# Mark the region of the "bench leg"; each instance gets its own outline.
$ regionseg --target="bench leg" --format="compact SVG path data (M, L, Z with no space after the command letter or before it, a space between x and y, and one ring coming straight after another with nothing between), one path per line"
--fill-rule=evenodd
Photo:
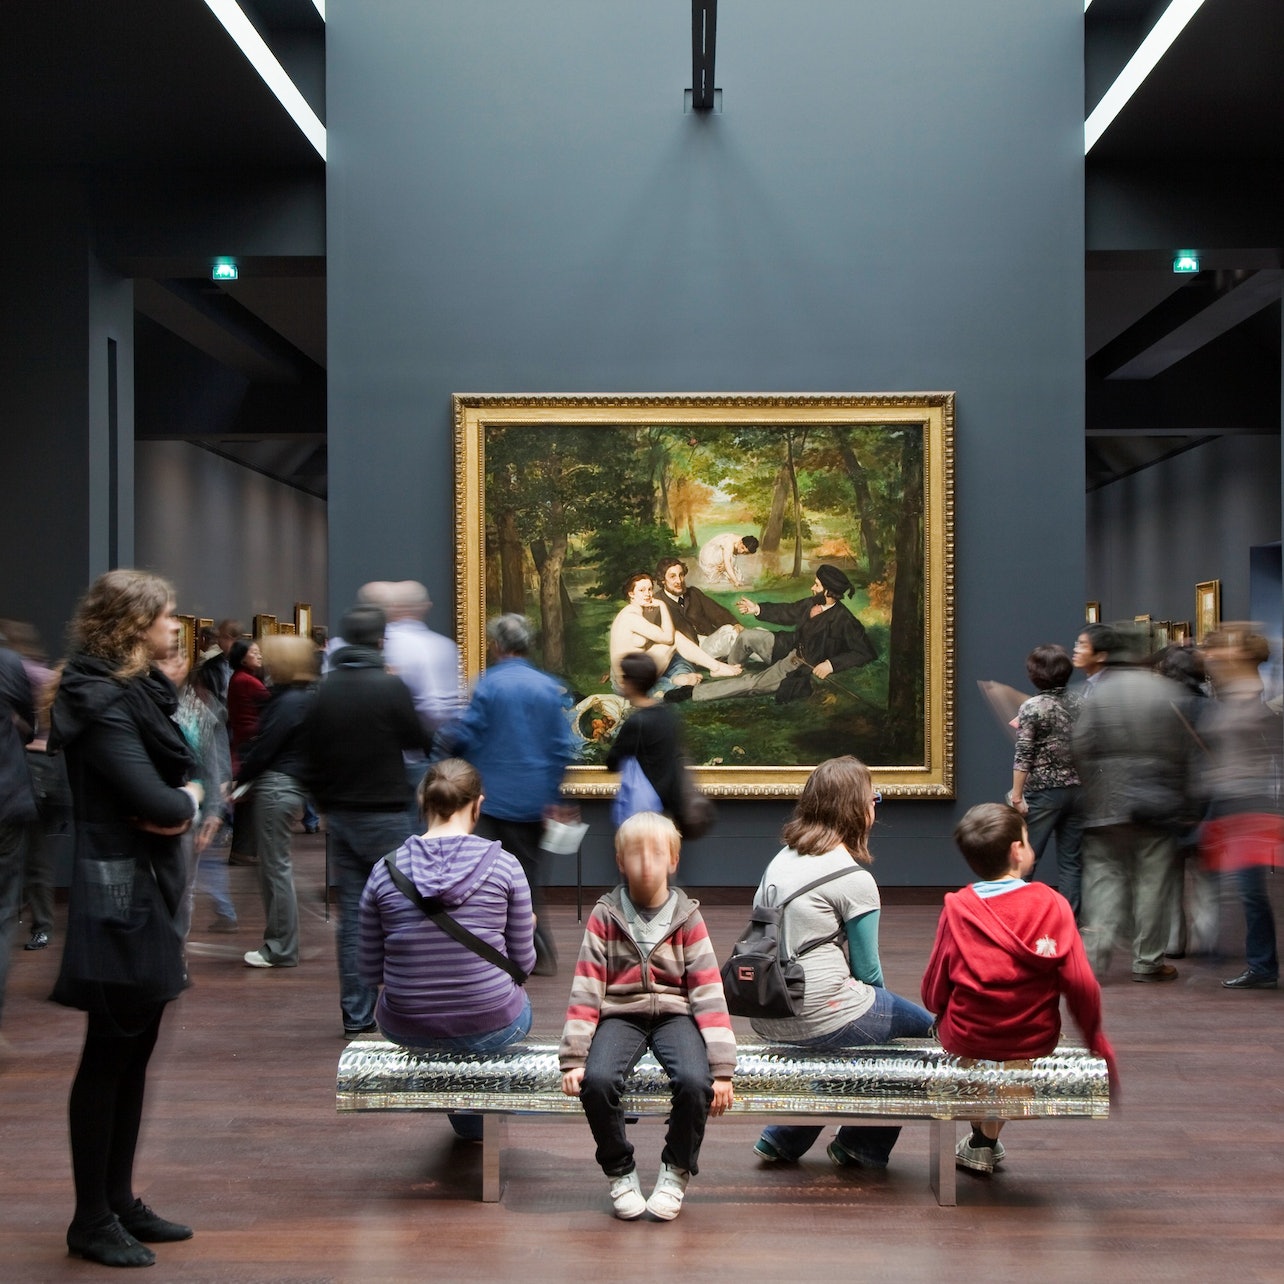
M953 1120L933 1120L931 1124L930 1160L931 1168L931 1187L940 1207L956 1207L956 1184L957 1176L955 1159L956 1125Z
M502 1194L501 1158L503 1149L507 1142L507 1115L488 1113L483 1115L482 1202L498 1202Z

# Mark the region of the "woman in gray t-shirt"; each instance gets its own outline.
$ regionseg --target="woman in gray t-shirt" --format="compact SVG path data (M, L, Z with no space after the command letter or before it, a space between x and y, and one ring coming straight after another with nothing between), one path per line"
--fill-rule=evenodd
M931 1013L884 988L876 941L881 899L869 868L868 836L878 799L866 765L847 755L821 763L813 772L781 837L786 846L770 863L755 894L755 905L777 904L801 888L830 873L847 871L793 901L786 909L781 931L789 956L808 950L800 958L806 981L802 1012L796 1017L754 1020L752 1029L766 1040L822 1051L878 1044L902 1037L927 1037L932 1023ZM836 1165L884 1169L900 1130L896 1127L850 1126L840 1128L826 1152ZM768 1126L753 1147L765 1162L795 1162L812 1146L822 1131L820 1126Z

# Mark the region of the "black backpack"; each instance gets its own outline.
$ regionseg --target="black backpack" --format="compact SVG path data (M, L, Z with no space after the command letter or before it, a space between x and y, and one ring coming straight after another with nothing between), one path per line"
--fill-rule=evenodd
M801 1010L805 989L805 975L799 959L816 948L839 939L845 930L841 922L835 933L809 943L787 958L782 954L780 933L784 910L792 901L824 884L857 871L854 867L832 872L802 887L777 905L754 907L747 927L734 946L721 972L728 1010L733 1015L755 1018L785 1018L797 1016Z

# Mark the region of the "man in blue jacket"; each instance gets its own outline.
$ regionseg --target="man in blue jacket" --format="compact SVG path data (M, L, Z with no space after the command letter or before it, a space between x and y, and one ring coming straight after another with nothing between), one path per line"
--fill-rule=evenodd
M527 658L533 638L532 624L522 615L510 614L492 618L487 627L489 664L476 685L467 711L439 731L434 746L434 759L455 755L470 762L482 776L484 796L477 833L497 840L522 863L538 919L535 938L537 975L555 975L557 954L554 940L544 924L541 885L541 840L544 821L548 816L568 818L559 801L563 773L578 751L568 716L570 701L566 689L555 679L535 668Z

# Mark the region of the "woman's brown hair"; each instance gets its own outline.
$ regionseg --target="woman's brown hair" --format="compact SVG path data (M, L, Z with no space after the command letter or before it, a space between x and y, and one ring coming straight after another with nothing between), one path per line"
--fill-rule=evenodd
M868 847L869 809L875 795L868 767L855 757L848 755L827 760L815 767L805 786L792 816L782 830L782 841L802 856L821 855L841 845L861 864L870 864L873 860Z
M70 650L90 655L110 663L117 678L128 679L146 673L152 665L153 657L145 634L158 617L175 599L174 588L165 579L145 571L123 568L106 572L93 582L79 604L70 628Z
M452 758L440 761L430 766L418 789L417 798L421 814L427 819L447 819L482 795L481 777L472 765L461 759Z

